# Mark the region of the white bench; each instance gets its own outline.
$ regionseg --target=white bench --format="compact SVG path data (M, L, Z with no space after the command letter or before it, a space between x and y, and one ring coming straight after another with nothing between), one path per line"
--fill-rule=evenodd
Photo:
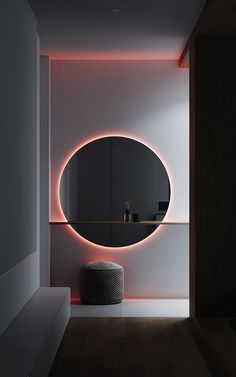
M33 296L2 335L0 338L0 377L47 377L48 375L68 322L70 317L70 288L40 288Z

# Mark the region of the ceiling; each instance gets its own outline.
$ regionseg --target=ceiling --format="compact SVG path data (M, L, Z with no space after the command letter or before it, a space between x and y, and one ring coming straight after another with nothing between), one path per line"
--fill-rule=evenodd
M206 0L87 0L28 0L38 21L38 28L41 44L41 53L48 55L55 59L65 58L100 59L178 59L197 21Z

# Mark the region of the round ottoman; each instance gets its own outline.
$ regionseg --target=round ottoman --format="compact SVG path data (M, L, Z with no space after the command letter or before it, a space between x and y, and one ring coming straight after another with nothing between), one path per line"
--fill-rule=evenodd
M119 303L122 301L124 290L124 272L123 267L118 264L110 262L89 262L82 265L80 269L80 279L79 283L80 297L82 302L88 304L112 304Z

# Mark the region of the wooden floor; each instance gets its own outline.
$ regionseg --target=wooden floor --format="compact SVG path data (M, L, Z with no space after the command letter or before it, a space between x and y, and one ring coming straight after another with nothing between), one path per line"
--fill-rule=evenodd
M95 377L99 376L106 377L202 377L216 377L221 376L211 361L208 353L204 351L204 347L199 347L199 342L192 331L190 319L176 318L140 318L71 318L69 324L50 374L50 377Z
M195 329L198 338L203 347L199 347L205 350L208 354L209 358L212 362L212 367L214 363L214 370L217 371L216 377L236 377L236 318L199 318L194 320Z

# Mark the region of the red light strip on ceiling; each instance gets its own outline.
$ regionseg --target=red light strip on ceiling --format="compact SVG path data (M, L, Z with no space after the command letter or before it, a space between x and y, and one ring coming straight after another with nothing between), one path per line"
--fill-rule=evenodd
M174 61L179 62L180 56L173 52L168 54L162 53L156 53L151 51L141 52L137 51L129 52L124 51L124 52L120 51L120 52L116 51L112 52L108 51L98 52L67 52L63 51L55 52L45 50L41 50L41 55L49 56L50 60L143 60L166 61Z

